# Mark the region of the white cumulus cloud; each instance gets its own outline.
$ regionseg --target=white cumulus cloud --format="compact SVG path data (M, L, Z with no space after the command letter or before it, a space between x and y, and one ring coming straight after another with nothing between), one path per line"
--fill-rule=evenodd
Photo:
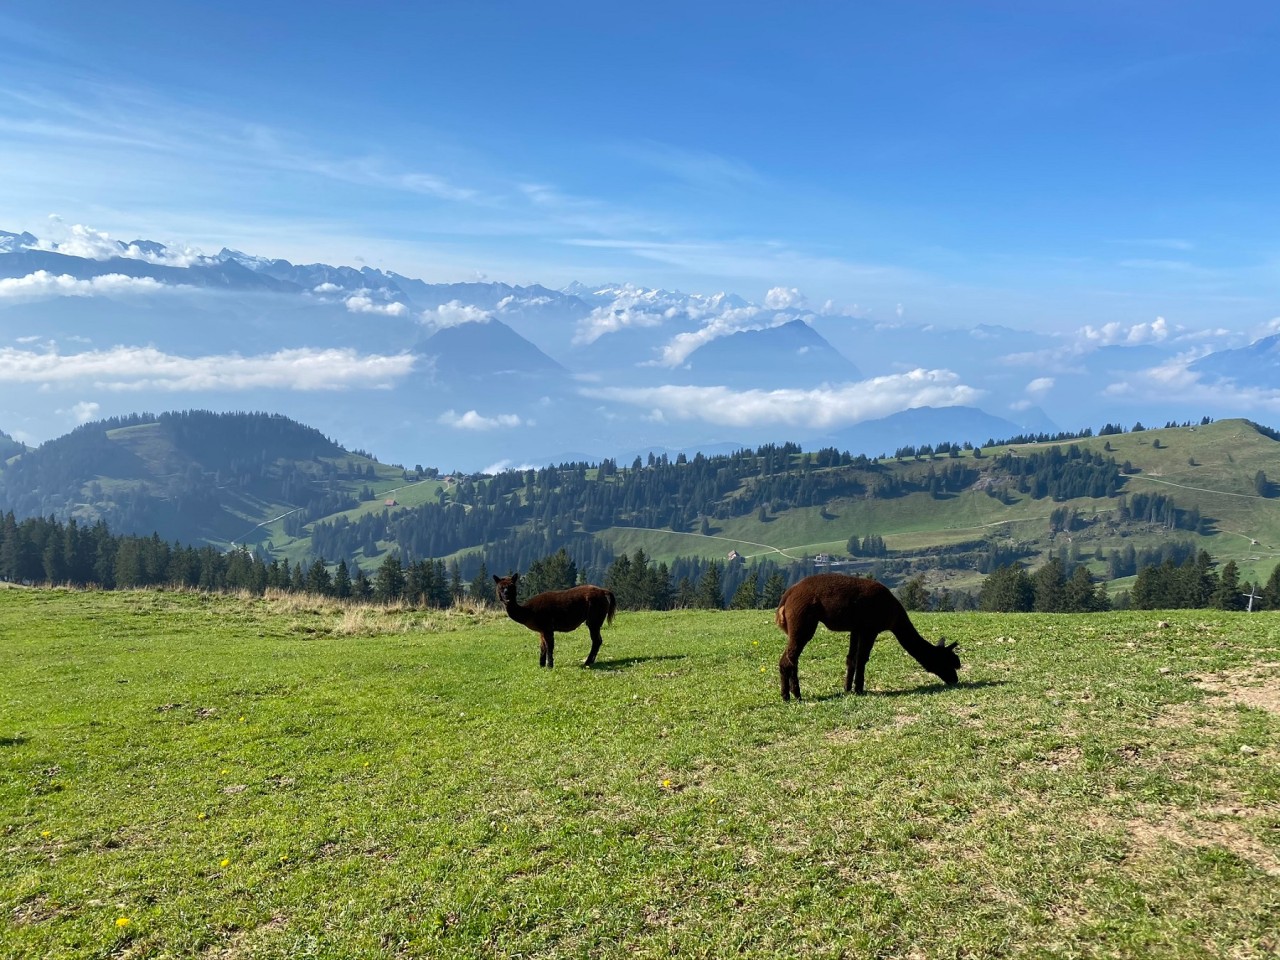
M1079 335L1086 343L1097 346L1126 345L1134 345L1164 341L1169 337L1168 322L1162 317L1157 317L1154 321L1147 323L1138 323L1127 327L1115 321L1096 328L1088 324L1079 330Z
M387 388L412 371L415 362L412 355L361 355L352 349L290 349L257 356L223 355L184 357L164 353L154 347L117 346L109 349L63 354L54 349L39 352L14 348L0 348L0 383L24 383L46 387L83 385L110 391L164 390L171 391L277 389L320 391L360 388Z
M630 404L646 411L648 417L659 420L700 420L725 426L742 427L778 426L800 428L836 428L920 406L950 406L974 403L982 392L960 382L952 371L916 369L908 373L880 377L849 384L815 388L735 391L723 386L704 387L671 385L635 388L582 388L584 396Z
M455 299L439 306L434 310L424 310L421 316L421 324L434 332L444 329L469 323L488 323L492 315L482 308L472 305L465 305L460 301Z
M397 317L406 315L410 310L404 303L399 302L381 303L376 302L366 295L358 294L347 298L344 303L348 311L354 313L378 314Z
M446 411L438 417L438 422L444 425L464 430L483 431L514 428L523 425L531 425L533 421L523 421L517 414L499 414L492 416L483 416L473 409L460 414L451 409Z
M765 296L764 303L765 307L772 310L795 309L804 308L807 301L797 288L786 288L779 286L768 290Z
M75 404L68 410L57 412L70 416L78 424L83 424L98 418L101 408L99 403L91 401L82 401Z
M183 245L164 245L162 249L144 248L133 242L127 243L113 239L108 233L80 224L66 226L58 216L50 216L50 226L56 237L38 240L32 248L59 252L64 255L96 260L105 260L117 257L140 260L159 265L187 267L206 258L198 249Z
M1042 397L1050 391L1055 385L1055 379L1051 377L1040 377L1034 379L1028 383L1025 389L1026 393L1034 397Z

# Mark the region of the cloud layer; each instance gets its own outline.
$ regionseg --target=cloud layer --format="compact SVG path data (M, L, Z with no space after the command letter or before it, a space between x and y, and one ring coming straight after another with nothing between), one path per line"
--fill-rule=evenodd
M952 371L916 369L908 373L875 378L851 384L807 390L790 389L735 391L723 386L704 387L671 385L635 388L583 388L582 393L588 397L610 400L649 410L654 420L700 420L718 425L738 427L777 426L814 429L833 429L880 417L914 407L968 405L977 401L982 392L960 382Z
M154 390L176 392L207 390L237 391L257 389L281 389L301 391L324 391L363 388L388 388L412 371L415 361L411 355L362 355L351 349L290 349L257 356L215 355L188 358L165 353L153 347L116 346L110 349L63 355L55 349L41 352L0 347L0 384L29 384L45 387L89 386L108 391Z

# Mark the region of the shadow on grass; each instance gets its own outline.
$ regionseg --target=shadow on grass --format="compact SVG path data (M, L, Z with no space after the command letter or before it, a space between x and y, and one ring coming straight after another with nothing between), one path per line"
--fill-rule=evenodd
M951 688L939 682L923 682L915 686L902 689L889 689L883 690L867 689L862 696L875 697L929 696L1007 685L1009 681L1001 680L982 680L962 681ZM859 695L841 691L812 696L804 693L804 700L815 702L824 702L848 697L853 698Z
M687 655L656 655L654 656L646 656L628 657L608 660L598 659L593 666L586 669L607 670L617 670L626 669L644 663L686 659Z
M0 737L0 747L20 746L24 744L28 741L27 737L20 735L12 736Z

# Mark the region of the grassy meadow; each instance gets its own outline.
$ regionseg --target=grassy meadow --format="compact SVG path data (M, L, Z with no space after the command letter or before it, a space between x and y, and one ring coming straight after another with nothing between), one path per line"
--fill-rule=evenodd
M868 666L866 697L841 694L847 638L820 631L799 663L804 702L781 702L775 665L783 642L769 612L619 613L593 670L580 669L586 631L559 637L556 670L538 670L536 636L496 612L348 609L329 602L171 593L1 589L0 601L0 954L4 957L797 957L1265 957L1280 951L1280 615L1190 611L1071 615L932 614L915 618L923 633L960 641L962 684L946 689L884 635Z

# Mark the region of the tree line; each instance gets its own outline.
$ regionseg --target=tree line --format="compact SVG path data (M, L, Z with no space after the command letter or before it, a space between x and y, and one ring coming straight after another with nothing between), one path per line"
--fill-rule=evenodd
M165 542L157 536L112 535L102 521L90 526L43 517L17 521L11 510L0 523L0 580L120 589L160 586L261 595L268 590L316 594L367 602L405 602L424 607L449 607L466 599L493 602L492 576L482 559L468 580L456 560L408 559L388 552L372 575L339 559L336 563L269 560L241 548L228 551ZM1198 608L1245 610L1252 594L1252 609L1280 609L1280 563L1264 584L1241 583L1237 564L1229 560L1220 570L1204 550L1140 567L1132 589L1113 598L1083 564L1072 566L1055 556L1033 571L1016 562L997 567L984 579L977 593L929 589L918 574L899 587L898 596L910 610L1021 612L1097 612L1114 608L1151 609ZM621 610L716 609L773 609L788 586L822 568L811 558L782 567L770 559L732 562L689 557L655 563L642 549L616 557L598 574L585 572L564 548L533 561L520 581L523 596L591 580L614 590Z

